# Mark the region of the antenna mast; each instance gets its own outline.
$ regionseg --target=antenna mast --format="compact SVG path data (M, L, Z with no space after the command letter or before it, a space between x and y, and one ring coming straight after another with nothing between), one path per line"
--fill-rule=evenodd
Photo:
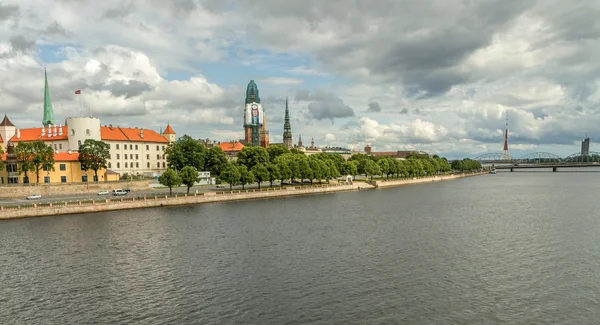
M506 112L506 124L504 138L504 144L502 153L500 157L500 160L511 160L510 151L509 153L508 146L508 109Z

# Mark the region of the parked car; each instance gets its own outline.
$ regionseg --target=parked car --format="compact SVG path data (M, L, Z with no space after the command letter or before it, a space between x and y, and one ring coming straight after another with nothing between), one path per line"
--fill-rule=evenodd
M28 196L25 198L29 200L40 199L41 197L41 195L39 194L34 194L32 195Z
M108 195L109 193L109 191L107 190L103 190L99 192L98 191L97 195Z
M117 190L113 190L112 192L112 195L116 196L127 195L127 192L121 189Z
M123 188L122 191L129 193L131 190L128 188Z

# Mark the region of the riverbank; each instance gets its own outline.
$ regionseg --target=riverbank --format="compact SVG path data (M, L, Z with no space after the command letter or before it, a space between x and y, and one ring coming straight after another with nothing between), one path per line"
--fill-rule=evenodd
M0 219L7 219L84 213L146 208L230 201L267 198L288 196L318 194L344 191L374 189L375 188L427 183L481 175L485 173L471 173L396 180L379 180L371 182L355 182L351 184L325 184L319 185L260 189L197 193L188 195L162 196L151 195L81 201L63 202L59 203L19 205L6 207L0 205Z

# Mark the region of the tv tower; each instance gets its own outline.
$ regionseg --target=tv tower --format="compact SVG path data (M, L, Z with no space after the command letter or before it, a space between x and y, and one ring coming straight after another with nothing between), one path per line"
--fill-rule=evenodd
M504 138L504 144L502 153L500 157L500 160L509 160L511 159L509 150L508 149L508 111L506 111L506 124Z

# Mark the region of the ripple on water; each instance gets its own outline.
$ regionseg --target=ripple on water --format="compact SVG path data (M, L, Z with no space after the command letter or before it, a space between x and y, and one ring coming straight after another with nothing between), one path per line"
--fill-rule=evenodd
M594 324L599 317L600 223L593 203L600 184L589 174L546 173L542 175L509 173L440 183L372 191L118 212L7 221L0 226L0 320L2 324L26 323L75 324L99 323L110 324L428 324Z

